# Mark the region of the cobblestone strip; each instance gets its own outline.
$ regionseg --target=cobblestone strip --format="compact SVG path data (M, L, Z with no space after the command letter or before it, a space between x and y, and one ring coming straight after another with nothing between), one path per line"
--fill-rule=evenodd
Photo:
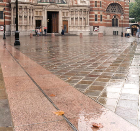
M138 64L140 60L140 54L138 54L140 49L139 50L140 46L138 45L135 50L133 59L131 64L129 68L129 70L127 75L126 80L121 91L120 98L117 105L115 112L117 114L126 120L135 125L138 126L138 111L139 107L138 109L139 97L139 72L138 67L139 69L138 65L140 64ZM135 44L134 46L136 46Z
M2 73L1 64L0 67L0 131L13 131L11 116L10 110L9 107L7 96L5 89L3 77Z

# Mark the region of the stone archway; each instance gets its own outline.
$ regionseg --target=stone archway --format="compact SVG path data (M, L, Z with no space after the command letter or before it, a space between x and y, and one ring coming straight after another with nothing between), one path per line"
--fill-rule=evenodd
M119 14L123 14L123 9L121 5L117 3L112 3L107 7L106 12L106 13Z

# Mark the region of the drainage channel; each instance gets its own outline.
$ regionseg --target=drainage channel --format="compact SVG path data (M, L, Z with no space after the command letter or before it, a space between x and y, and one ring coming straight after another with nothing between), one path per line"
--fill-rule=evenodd
M28 73L27 71L26 73L26 71L14 57L5 46L6 49L13 58L19 65L29 77L38 88L50 102L55 108L56 110L60 110L54 103L45 93L42 89L34 80ZM68 124L73 130L74 131L78 131L75 126L71 123L65 115L62 115L62 116Z

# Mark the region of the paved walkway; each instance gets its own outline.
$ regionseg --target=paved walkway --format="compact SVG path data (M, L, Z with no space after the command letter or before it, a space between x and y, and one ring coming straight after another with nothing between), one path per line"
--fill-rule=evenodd
M30 39L29 37L20 37L21 47L15 47L21 51L19 51L8 44L14 43L14 39L10 37L6 39L5 48L1 40L0 53L0 60L7 94L11 111L14 129L17 131L46 131L44 130L54 131L73 130L69 125L73 125L80 131L92 131L91 126L93 122L100 123L104 126L101 130L106 131L110 130L114 131L123 130L125 131L140 130L112 112L113 110L118 114L128 120L138 126L138 94L137 92L139 88L137 76L138 72L139 47L135 43L131 44L134 40L133 38L129 39L118 37L104 37L100 39L96 37L85 37L81 39L78 37L72 36L74 37L58 37L54 38L46 37L34 37ZM53 112L59 109L65 111L65 116L56 116ZM129 109L130 113L126 116L131 116L131 112L137 111L137 114L135 114L129 119L126 118L123 112ZM132 80L133 87L129 88L126 82L130 82ZM99 104L99 103L111 109L112 111L110 111ZM52 100L51 103L47 100ZM129 104L133 106L128 107ZM67 118L70 120L66 122ZM95 99L98 103L94 102ZM137 86L133 84L137 83ZM54 76L51 72L55 74Z

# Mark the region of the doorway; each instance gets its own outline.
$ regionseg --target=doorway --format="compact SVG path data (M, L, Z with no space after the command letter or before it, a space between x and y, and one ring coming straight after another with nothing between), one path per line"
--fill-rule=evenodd
M65 33L68 33L68 21L67 20L63 20L63 28Z
M47 24L48 29L47 32L50 33L58 33L58 23L59 25L58 20L58 14L60 13L56 12L47 12L47 19L48 17Z
M40 27L41 25L41 20L36 20L36 27Z

